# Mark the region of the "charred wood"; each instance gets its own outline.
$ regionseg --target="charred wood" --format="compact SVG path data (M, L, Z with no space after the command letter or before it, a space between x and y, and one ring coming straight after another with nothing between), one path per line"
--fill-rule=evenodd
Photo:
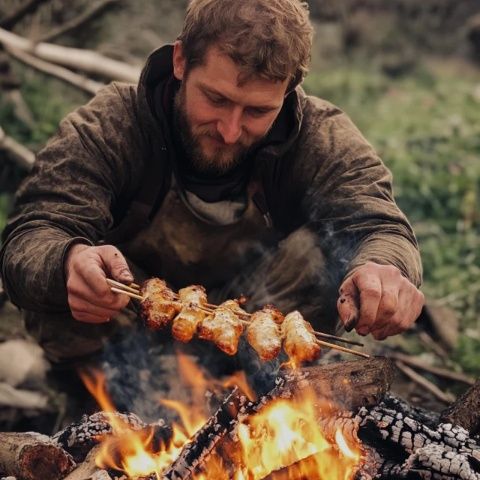
M412 415L406 414L401 411L402 403L392 398L369 410L362 407L355 418L360 424L358 435L361 440L375 449L385 461L379 468L380 478L413 478L447 480L451 479L480 480L480 446L463 427L440 423L434 428L426 425Z
M124 414L117 412L108 413L104 412L99 412L89 416L84 416L80 422L71 425L56 434L53 439L73 457L78 462L83 461L93 446L99 443L104 437L112 434L113 430L109 419L114 416L116 420L120 422L130 429L137 431L145 431L146 434L153 434L152 439L152 449L157 452L161 445L166 444L171 440L172 434L172 429L161 420L153 424L146 424L136 415L132 413Z
M444 423L451 423L462 427L469 431L471 435L475 435L480 434L480 381L477 381L474 386L473 386L455 402L442 412L441 418Z
M302 368L298 373L286 374L285 382L278 386L271 392L271 396L284 396L295 393L307 387L312 388L319 398L332 400L338 408L348 410L355 410L363 406L373 406L379 403L389 389L395 373L394 364L388 358L379 357L362 360L341 362L325 365Z
M179 456L167 471L165 471L162 477L167 480L172 480L187 479L191 477L199 465L204 462L211 453L226 434L232 430L236 423L238 415L252 411L254 406L237 386L226 399L215 413L199 431L194 436L191 440L183 449ZM155 480L157 476L153 476L150 480Z
M75 463L72 457L57 444L48 437L37 433L10 433L0 432L0 470L3 474L17 477L23 480L59 480L65 477L74 467Z

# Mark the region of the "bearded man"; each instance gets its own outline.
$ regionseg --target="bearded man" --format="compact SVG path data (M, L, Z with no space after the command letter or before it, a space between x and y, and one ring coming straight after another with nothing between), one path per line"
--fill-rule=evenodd
M87 104L66 117L53 138L39 154L34 169L18 191L16 206L5 231L1 260L4 283L11 300L24 310L27 326L55 363L80 358L100 350L103 340L117 330L120 312L130 300L124 295L110 292L106 277L125 283L151 276L161 276L175 289L191 284L205 284L213 302L245 293L252 310L270 302L284 312L299 309L319 330L333 331L339 321L362 335L372 334L378 340L404 331L412 325L422 309L421 265L415 237L406 219L393 201L390 172L345 114L327 101L306 95L300 86L308 68L313 33L306 4L297 0L191 0L182 32L174 45L160 48L149 57L138 85L113 84L103 89ZM339 291L355 300L358 309L337 301Z

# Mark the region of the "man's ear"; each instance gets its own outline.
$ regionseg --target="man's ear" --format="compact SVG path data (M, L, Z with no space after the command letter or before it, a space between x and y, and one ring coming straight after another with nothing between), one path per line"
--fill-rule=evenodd
M185 59L183 51L183 46L182 41L178 40L174 42L173 59L173 72L175 77L179 80L183 80L185 72L186 59Z

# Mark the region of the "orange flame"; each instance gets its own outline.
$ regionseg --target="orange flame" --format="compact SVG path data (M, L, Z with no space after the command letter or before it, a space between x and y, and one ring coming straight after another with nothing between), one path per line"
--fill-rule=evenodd
M243 468L241 478L252 480L259 480L269 475L278 478L291 480L304 478L322 480L348 480L353 478L360 462L361 452L359 445L348 445L338 429L336 436L336 443L332 444L324 435L317 420L315 398L310 393L300 399L274 400L259 413L239 425L238 435L242 450Z
M234 480L259 480L268 476L274 480L297 480L307 478L311 480L352 480L358 468L361 456L361 446L353 439L346 440L339 429L327 439L319 426L317 398L310 392L298 399L280 399L272 401L259 412L238 424L236 432L237 441L209 458L205 473L196 475L195 480L228 480L231 476L231 466L235 467ZM112 468L123 473L132 479L155 474L160 479L163 471L170 466L193 436L206 421L206 412L201 408L207 387L214 390L233 384L247 385L244 375L238 374L223 384L206 377L190 358L179 354L178 359L182 380L188 385L192 401L188 406L173 400L161 400L162 404L175 410L181 420L180 424L173 426L173 440L167 445L162 445L160 451L152 452L152 432L134 431L116 416L110 414L113 435L104 439L95 463L102 468ZM105 412L116 411L105 390L105 381L103 376L97 372L91 375L82 375L83 381Z

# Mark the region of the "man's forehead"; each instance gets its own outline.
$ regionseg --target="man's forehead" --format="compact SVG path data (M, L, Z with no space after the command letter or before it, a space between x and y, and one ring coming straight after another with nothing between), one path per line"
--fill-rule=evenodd
M250 94L259 100L264 99L266 104L271 104L273 99L283 99L288 84L288 80L282 81L272 80L245 70L239 65L217 46L215 45L209 47L205 53L204 61L195 68L201 69L198 82L203 87L228 96L230 92L233 96L240 90L245 94Z

